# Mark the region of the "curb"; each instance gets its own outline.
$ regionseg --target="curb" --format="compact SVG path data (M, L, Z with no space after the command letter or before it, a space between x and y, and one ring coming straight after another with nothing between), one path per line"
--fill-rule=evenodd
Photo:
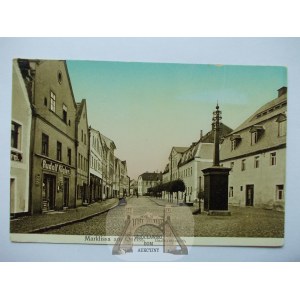
M119 204L118 202L117 204L115 204L111 207L99 212L95 213L91 215L86 216L79 219L72 220L61 223L56 224L47 226L40 228L35 229L28 232L26 233L42 233L51 230L59 228L65 226L70 225L75 223L84 221L107 212L112 209L116 208Z
M165 206L169 204L164 204L158 203L155 199L151 198L149 198L149 199L159 206ZM170 204L171 207L178 207L179 205Z

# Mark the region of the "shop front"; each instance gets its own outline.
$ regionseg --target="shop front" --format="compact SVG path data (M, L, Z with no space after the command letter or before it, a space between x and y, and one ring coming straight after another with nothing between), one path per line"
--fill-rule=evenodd
M34 175L32 189L32 195L33 213L48 212L50 211L67 209L75 206L75 170L66 165L49 159L47 159L36 157L34 165Z

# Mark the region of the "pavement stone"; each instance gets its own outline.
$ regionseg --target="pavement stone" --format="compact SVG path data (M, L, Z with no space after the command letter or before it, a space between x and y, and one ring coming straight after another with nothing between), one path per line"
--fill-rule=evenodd
M61 226L65 224L69 224L77 222L77 221L87 219L104 212L118 205L120 199L114 198L103 201L95 202L87 206L81 206L73 209L69 209L62 211L56 211L37 215L27 216L16 219L11 220L10 225L10 233L33 233L42 232L49 229L54 228Z

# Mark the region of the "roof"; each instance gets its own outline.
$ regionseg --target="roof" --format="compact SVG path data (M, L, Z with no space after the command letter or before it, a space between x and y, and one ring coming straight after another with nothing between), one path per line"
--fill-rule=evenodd
M220 123L220 127L219 136L220 140L224 137L231 133L233 130L229 127L226 125L222 123ZM206 143L214 143L214 132L215 131L211 130L203 136L200 140L201 142Z
M286 147L286 135L278 136L278 122L286 120L286 116L285 113L287 109L287 93L279 95L281 96L268 102L262 106L253 114L248 118L229 135L226 137L221 145L220 156L221 161L235 159L244 156L256 155L262 152L268 151L268 149L274 149L284 147ZM251 132L258 132L258 141L252 144L251 136ZM237 139L237 143L235 149L231 149L231 141Z
M100 133L101 137L104 141L107 147L110 149L111 145L112 145L115 150L116 148L115 143L110 139L102 134L103 133Z
M174 150L179 153L183 153L190 147L173 147Z
M143 181L157 181L162 180L162 173L160 173L152 172L154 173L146 172L142 174L138 177L141 177Z
M80 119L83 109L86 104L86 99L82 99L82 101L80 102L76 102L76 121L78 122Z
M232 133L236 133L244 129L252 126L258 123L260 123L277 115L281 112L286 111L281 109L287 105L287 95L286 93L277 98L272 100L261 107L232 132Z
M212 159L213 155L214 144L212 143L203 143L199 141L197 143L193 143L189 149L189 150L184 153L181 159L179 164L180 166L184 165L197 157L203 159Z

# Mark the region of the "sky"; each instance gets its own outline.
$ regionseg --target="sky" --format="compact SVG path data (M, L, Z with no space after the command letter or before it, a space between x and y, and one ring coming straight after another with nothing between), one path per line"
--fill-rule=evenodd
M287 86L287 68L277 66L240 66L160 63L90 61L75 61L67 61L68 69L76 102L86 99L87 103L89 125L96 129L114 141L117 147L115 154L119 159L127 161L128 174L133 180L145 172L163 171L168 161L168 157L173 146L187 147L199 139L201 129L205 135L211 128L212 114L218 102L222 113L222 123L234 129L259 108L266 103L277 97L277 90L283 86Z

